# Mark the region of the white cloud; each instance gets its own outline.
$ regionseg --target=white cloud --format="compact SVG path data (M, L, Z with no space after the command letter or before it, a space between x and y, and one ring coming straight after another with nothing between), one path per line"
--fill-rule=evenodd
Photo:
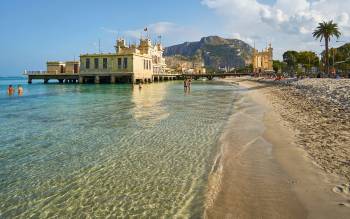
M266 46L267 41L272 41L275 48L275 58L280 58L284 50L291 49L297 49L304 50L308 49L320 51L319 43L313 39L311 34L319 22L326 21L331 19L338 23L343 35L343 40L350 39L350 20L349 16L350 8L350 2L347 0L278 0L271 5L260 3L256 0L202 0L202 4L215 11L219 16L223 17L226 23L221 25L225 31L235 30L232 34L239 32L239 37L256 40L258 47Z
M198 40L204 34L195 28L185 26L181 26L177 24L170 22L164 21L155 23L149 24L139 28L128 30L118 31L106 28L101 28L106 32L115 34L119 37L123 37L130 38L134 41L139 39L142 34L143 38L147 33L143 30L147 27L150 38L154 39L160 36L165 40L165 44L169 44L181 43L187 41Z

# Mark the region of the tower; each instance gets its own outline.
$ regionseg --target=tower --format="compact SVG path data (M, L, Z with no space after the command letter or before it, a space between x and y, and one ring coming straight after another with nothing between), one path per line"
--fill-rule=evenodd
M268 52L268 65L267 70L273 70L273 49L271 43L269 43Z
M141 37L140 42L139 49L142 55L143 54L149 54L150 52L151 46L152 48L152 43L150 39L142 39Z
M116 43L115 48L117 54L121 52L122 50L126 48L125 40L123 39L117 39Z

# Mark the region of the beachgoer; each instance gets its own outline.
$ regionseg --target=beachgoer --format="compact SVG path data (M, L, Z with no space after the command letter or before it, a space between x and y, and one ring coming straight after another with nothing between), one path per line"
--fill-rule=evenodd
M185 79L184 82L184 91L187 91L188 85L187 79Z
M23 87L20 85L18 85L18 95L21 96L23 95Z
M142 85L140 81L139 84L139 89L142 89Z
M9 85L7 91L8 95L13 95L15 91L12 85Z

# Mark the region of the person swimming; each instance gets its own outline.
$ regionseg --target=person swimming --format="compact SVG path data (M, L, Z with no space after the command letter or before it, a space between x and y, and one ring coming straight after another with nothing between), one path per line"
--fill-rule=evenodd
M21 96L23 95L23 87L20 85L18 85L18 95Z
M9 85L7 91L8 95L11 96L13 95L15 91L12 85Z

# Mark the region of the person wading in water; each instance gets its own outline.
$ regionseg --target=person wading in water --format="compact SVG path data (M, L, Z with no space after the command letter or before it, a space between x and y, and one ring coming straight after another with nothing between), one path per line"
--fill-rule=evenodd
M192 80L191 78L187 80L189 81L188 82L187 86L189 91L191 90L191 86Z
M18 95L21 96L23 95L23 88L20 84L18 87Z
M15 91L12 85L9 85L7 91L8 95L11 96L13 95Z

